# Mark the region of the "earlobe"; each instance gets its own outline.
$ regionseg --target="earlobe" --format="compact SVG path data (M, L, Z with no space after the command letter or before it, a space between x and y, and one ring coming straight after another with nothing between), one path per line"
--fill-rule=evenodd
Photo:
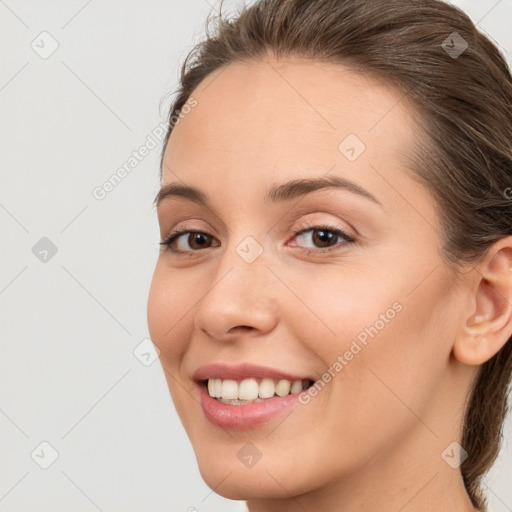
M474 269L477 277L477 285L472 298L472 307L462 325L453 346L453 355L459 362L469 365L481 365L493 357L507 342L512 335L512 236L497 241L488 251L485 257Z

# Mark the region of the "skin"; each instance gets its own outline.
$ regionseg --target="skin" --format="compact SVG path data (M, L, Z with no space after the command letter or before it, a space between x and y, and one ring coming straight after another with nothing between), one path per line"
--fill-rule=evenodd
M441 456L449 444L460 439L464 401L479 366L498 351L511 333L511 239L496 244L483 261L457 277L442 255L438 208L428 189L413 180L403 157L422 135L415 124L413 107L393 88L344 67L291 57L232 64L211 74L192 94L198 103L175 127L165 151L162 184L179 183L197 187L208 196L210 208L183 198L165 198L157 207L161 237L184 225L211 235L211 245L199 249L186 234L180 238L179 248L193 254L176 254L164 247L159 255L148 299L148 324L179 416L193 445L202 477L215 492L230 499L246 500L250 512L340 510L474 511L458 469L451 468ZM310 402L249 431L226 431L208 422L196 398L192 374L200 366L211 362L240 363L246 361L320 379L365 327L371 326L397 302L403 308ZM301 178L316 178L326 175L347 178L372 194L380 204L344 189L321 189L291 201L268 205L262 200L270 186ZM337 249L327 253L313 228L327 222L356 238L353 245L333 235ZM356 134L367 148L355 161L349 161L337 147L350 134ZM264 252L250 265L240 257L235 248L249 235L259 243ZM241 463L236 453L250 441L263 456L251 469ZM297 228L313 230L296 237ZM304 248L318 249L316 254L305 254Z

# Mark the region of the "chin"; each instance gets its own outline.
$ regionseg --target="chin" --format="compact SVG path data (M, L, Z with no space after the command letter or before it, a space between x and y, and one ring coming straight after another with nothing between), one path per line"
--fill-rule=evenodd
M231 446L227 443L220 447L209 444L194 447L200 474L207 485L216 493L225 498L233 500L264 499L285 499L291 496L298 496L321 487L329 478L327 465L313 464L311 458L300 458L294 459L293 453L297 454L297 443L292 440L282 453L275 453L267 440L266 447L260 442L256 441L264 453L261 458L251 467L247 467L238 459L237 454L246 443L237 442ZM317 470L311 471L312 463Z
M275 471L267 473L264 465L248 469L242 468L235 468L233 464L225 464L208 460L202 461L198 459L200 474L207 485L217 494L225 498L233 500L264 499L280 499L289 498L290 494L294 495L301 494L299 485L293 485L289 480L290 471L284 468L282 470L288 477Z

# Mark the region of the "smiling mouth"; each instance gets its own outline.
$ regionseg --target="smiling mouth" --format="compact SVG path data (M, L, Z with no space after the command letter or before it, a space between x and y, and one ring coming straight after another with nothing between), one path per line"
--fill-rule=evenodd
M266 378L260 379L250 378L239 381L228 379L215 378L202 381L210 396L222 403L230 405L243 405L259 402L277 397L281 397L289 395L297 394L313 385L315 381L307 379L299 380L276 379Z

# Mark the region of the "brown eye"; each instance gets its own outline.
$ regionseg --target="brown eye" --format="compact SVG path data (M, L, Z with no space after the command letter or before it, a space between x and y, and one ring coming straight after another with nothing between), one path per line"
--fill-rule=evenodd
M159 243L169 248L172 252L181 253L191 253L196 252L202 249L206 249L213 246L211 242L215 240L213 236L205 232L186 230L182 230L182 231L171 233L166 240Z
M312 240L315 245L319 247L328 247L335 244L338 236L332 232L327 230L319 230L315 229L313 232Z
M355 242L355 239L341 230L337 228L326 226L315 226L296 232L296 238L301 241L301 245L304 250L308 252L312 252L316 251L321 252L325 252L330 249L333 249L337 246L341 246L346 244Z
M202 249L209 246L211 244L212 238L210 235L203 233L193 232L188 235L187 242L192 249L195 250Z

